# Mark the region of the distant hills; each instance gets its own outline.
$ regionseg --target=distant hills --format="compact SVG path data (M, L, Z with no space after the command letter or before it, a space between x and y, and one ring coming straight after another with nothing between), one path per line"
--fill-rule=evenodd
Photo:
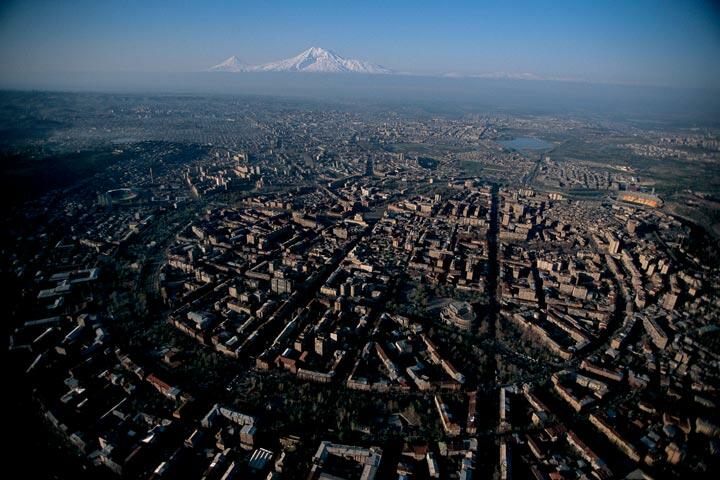
M299 72L322 73L351 73L374 74L396 74L413 75L408 73L394 71L380 65L365 61L346 58L332 51L318 47L312 47L293 57L268 63L257 65L245 63L236 56L232 56L221 63L208 68L207 71L240 73L247 72ZM574 81L574 79L542 76L530 73L489 72L476 74L468 74L452 72L438 75L447 78L470 78L516 80L535 80Z
M241 61L237 56L231 56L223 62L208 69L210 71L240 72L244 72L249 71L254 67Z
M395 72L376 64L356 59L347 59L332 51L317 47L312 47L295 56L282 60L259 65L251 65L243 62L234 55L223 62L208 69L210 71L233 72L300 72L323 73L351 73L374 74L390 74Z

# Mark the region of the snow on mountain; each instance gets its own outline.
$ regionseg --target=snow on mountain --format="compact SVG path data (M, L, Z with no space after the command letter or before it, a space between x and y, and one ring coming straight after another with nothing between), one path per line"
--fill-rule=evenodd
M552 76L544 76L532 73L499 72L492 72L472 74L467 74L452 72L440 75L445 78L466 78L489 79L512 80L559 81L557 82L582 82L583 80L577 78Z
M452 73L443 74L442 77L453 78L471 78L494 79L519 80L541 80L541 77L532 73L499 72L492 72L472 74L463 74L451 72Z
M236 57L232 57L224 62L211 68L212 71L255 72L304 72L327 73L354 73L377 74L389 74L393 71L372 63L354 59L347 59L333 52L322 48L312 47L294 57L256 66L250 66L243 64Z
M243 62L235 56L231 56L223 62L217 65L213 66L208 69L210 71L239 72L244 72L248 71L253 68L252 66Z

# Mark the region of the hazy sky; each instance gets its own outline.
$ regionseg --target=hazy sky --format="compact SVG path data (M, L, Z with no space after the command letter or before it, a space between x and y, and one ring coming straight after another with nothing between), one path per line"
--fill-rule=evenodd
M249 63L260 63L292 56L312 45L327 48L347 57L369 60L395 70L426 74L511 72L609 82L718 88L720 84L720 9L717 2L690 0L563 1L532 2L516 1L358 1L182 1L140 1L82 0L24 1L0 0L0 72L46 73L74 71L176 72L201 70L234 54Z

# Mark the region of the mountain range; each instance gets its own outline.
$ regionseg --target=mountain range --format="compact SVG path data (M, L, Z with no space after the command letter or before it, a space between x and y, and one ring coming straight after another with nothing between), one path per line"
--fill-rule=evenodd
M208 68L207 71L240 73L247 72L294 72L327 73L395 74L414 75L411 73L394 71L379 65L365 61L346 58L332 51L318 47L312 47L293 57L258 65L253 65L242 61L236 56L232 56L221 63ZM538 75L533 73L499 72L471 73L461 73L451 72L438 75L429 75L447 78L469 78L507 80L538 80L568 82L585 82L581 79L564 77Z
M392 74L392 71L379 65L356 59L347 59L334 52L318 47L312 47L293 57L260 65L251 65L243 62L234 55L223 62L208 69L210 71L233 72L301 72L324 73L352 73L375 74Z

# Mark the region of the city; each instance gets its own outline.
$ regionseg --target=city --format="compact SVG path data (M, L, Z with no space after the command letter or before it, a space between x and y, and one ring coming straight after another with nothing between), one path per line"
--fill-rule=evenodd
M580 0L330 2L326 0L61 1L15 0L0 5L0 269L5 317L7 476L37 479L346 480L644 480L713 478L720 462L720 62L720 8L708 0L608 2Z
M114 106L111 114L83 107L87 116L55 135L80 139L62 146L68 151L90 151L103 162L82 180L17 204L5 226L13 324L9 340L12 361L45 426L63 439L84 468L130 477L165 478L182 472L187 478L276 477L331 478L445 477L552 478L650 478L708 472L716 462L720 429L717 416L718 258L709 234L672 211L689 194L709 204L718 200L688 191L671 194L669 184L642 171L642 159L618 164L571 160L562 153L596 126L578 119L415 116L394 112L253 99L230 103L210 99L196 107L193 131L184 132L186 99L106 97L100 103ZM718 135L705 137L702 154L683 147L698 136L652 132L639 137L644 145L660 144L719 166ZM31 111L55 100L39 94L12 94ZM25 142L12 147L40 152L49 146ZM99 105L101 98L79 96L70 103ZM138 114L148 126L138 133L132 126ZM113 134L126 140L106 145Z

